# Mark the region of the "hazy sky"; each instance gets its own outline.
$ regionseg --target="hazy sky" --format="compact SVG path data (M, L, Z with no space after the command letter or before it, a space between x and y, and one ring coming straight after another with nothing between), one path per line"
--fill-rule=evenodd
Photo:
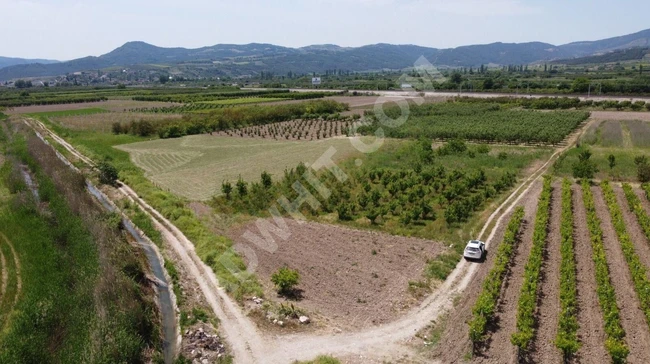
M595 40L639 31L650 27L650 1L556 0L281 0L270 1L250 0L155 0L85 0L0 0L0 56L66 60L91 55L104 54L128 41L139 40L165 47L175 46L193 48L220 43L270 43L292 47L329 43L345 46L355 46L377 43L413 44L443 48L500 41L509 42L544 41L555 45L582 40Z

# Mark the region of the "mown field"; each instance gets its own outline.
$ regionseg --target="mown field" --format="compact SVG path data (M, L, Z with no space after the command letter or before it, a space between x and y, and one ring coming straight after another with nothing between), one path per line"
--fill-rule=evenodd
M293 168L301 162L313 163L330 148L335 148L336 152L334 159L339 160L359 154L347 139L326 139L308 142L263 140L257 139L199 135L182 138L150 141L117 146L118 149L128 152L133 162L145 171L147 177L163 188L191 200L205 201L221 193L221 184L225 181L235 182L240 176L247 181L256 181L262 172L267 171L278 179L287 168Z

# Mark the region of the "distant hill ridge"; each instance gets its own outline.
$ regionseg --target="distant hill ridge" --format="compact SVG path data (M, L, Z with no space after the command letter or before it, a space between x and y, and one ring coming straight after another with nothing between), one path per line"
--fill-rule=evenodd
M24 77L54 76L79 71L153 64L171 65L191 62L213 67L227 67L230 72L273 72L283 74L288 72L301 73L322 72L335 69L353 71L365 71L387 69L400 69L411 67L420 56L424 56L435 65L455 67L475 67L484 64L524 64L597 55L622 49L650 47L650 28L633 34L595 41L576 42L558 46L540 42L516 43L497 43L465 46L449 49L441 49L409 45L376 44L359 47L341 47L331 44L292 48L268 44L253 43L244 45L222 44L194 49L158 47L141 41L129 42L110 52L97 57L87 57L59 63L39 62L35 60L26 60L26 64L13 64L0 69L0 81Z

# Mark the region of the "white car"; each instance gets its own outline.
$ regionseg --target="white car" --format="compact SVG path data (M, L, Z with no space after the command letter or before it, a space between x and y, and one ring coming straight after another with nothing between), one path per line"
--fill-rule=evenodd
M472 240L468 242L464 251L464 258L469 259L481 260L485 256L486 250L485 243L481 241L476 240Z

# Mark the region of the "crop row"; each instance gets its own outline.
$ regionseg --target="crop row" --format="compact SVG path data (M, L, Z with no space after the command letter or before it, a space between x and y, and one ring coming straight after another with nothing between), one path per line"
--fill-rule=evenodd
M550 176L545 176L543 188L539 201L533 235L533 246L528 259L524 272L524 281L521 290L518 303L517 320L516 326L518 330L511 337L511 342L521 350L526 350L534 337L535 333L535 312L537 304L538 284L540 278L541 268L543 261L543 255L548 233L548 225L550 213L550 206L552 186L551 187L552 180Z
M563 353L565 358L570 358L581 347L577 335L578 326L577 315L578 306L577 301L576 263L574 250L572 196L571 182L566 178L562 185L562 193L561 238L560 295L560 306L561 308L558 325L558 332L556 338L555 344Z
M635 213L636 217L647 238L650 240L650 218L643 207L641 201L635 193L632 188L628 183L623 184L623 189L631 211Z
M587 220L592 248L592 258L594 262L597 286L597 291L600 306L603 315L604 329L607 337L605 342L605 346L614 363L624 363L629 353L629 350L624 340L625 332L621 325L620 312L616 300L615 291L612 284L607 263L603 240L603 233L601 227L601 221L597 215L593 195L588 181L582 181L582 193L587 216Z
M482 291L472 310L473 316L469 323L469 334L471 341L475 344L484 341L488 323L493 319L503 283L507 270L515 251L517 240L517 235L523 220L524 215L524 211L522 207L518 207L511 218L506 230L503 240L499 246L495 259L494 265L488 274L484 282Z
M620 208L617 203L615 194L610 184L606 180L602 185L603 190L616 232L628 266L640 304L642 310L646 318L646 321L650 327L650 281L647 276L647 270L635 251L634 245L627 231L626 225Z
M397 138L417 138L422 136L433 139L448 139L459 138L469 140L503 143L534 143L555 144L559 143L589 117L589 113L580 111L560 111L544 112L525 110L511 110L494 103L471 103L458 102L450 103L425 104L421 106L411 106L409 122L395 128L386 129L387 136ZM375 115L369 112L369 116L375 125L371 125L359 128L359 132L363 134L372 134L382 122L383 116L379 114ZM397 108L387 107L385 113L388 117L395 119L401 115L401 110Z

